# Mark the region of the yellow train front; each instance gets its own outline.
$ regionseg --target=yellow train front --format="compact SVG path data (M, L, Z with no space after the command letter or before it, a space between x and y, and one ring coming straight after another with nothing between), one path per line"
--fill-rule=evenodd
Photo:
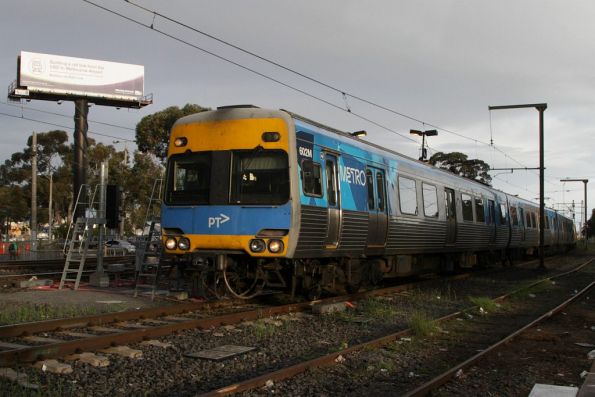
M184 117L176 122L171 132L161 219L163 240L165 251L178 257L180 263L190 264L194 272L195 283L203 293L208 291L217 295L227 291L238 297L248 298L262 291L263 285L285 287L280 260L292 249L291 243L292 205L298 205L290 199L292 190L297 191L297 186L292 186L289 163L296 164L295 153L295 137L290 116L286 112L265 110L252 107L229 107Z

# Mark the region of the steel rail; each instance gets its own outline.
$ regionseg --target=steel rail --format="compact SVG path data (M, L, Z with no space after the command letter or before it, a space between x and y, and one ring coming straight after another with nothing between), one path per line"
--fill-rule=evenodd
M144 328L124 329L120 332L61 342L0 351L0 367L9 365L19 362L32 362L42 359L55 358L70 354L87 350L95 350L119 344L140 342L149 338L162 337L185 329L205 329L213 327L236 324L245 321L252 321L268 317L306 311L314 305L324 303L333 303L395 293L411 289L431 280L424 280L420 282L406 284L377 290L373 290L308 302L257 309L199 319L191 319L155 326L148 325ZM192 303L134 311L111 313L74 318L43 321L4 326L0 326L0 337L4 338L26 336L43 332L50 332L73 328L82 328L95 325L106 325L119 322L148 319L189 312L205 308L209 305L221 305L225 302L216 302L212 303ZM464 274L451 277L451 279L458 279L467 277L471 274Z
M502 345L506 343L535 325L551 317L559 312L577 299L585 294L595 285L595 280L573 296L556 307L543 315L492 345L460 364L448 370L403 396L407 397L424 396L455 377L458 371L466 369L477 362L485 356L491 353Z
M335 352L303 362L269 373L250 379L232 384L197 396L204 397L219 396L242 392L265 386L267 381L279 382L305 372L310 369L318 368L333 365L339 356L345 355L371 347L379 347L392 342L402 337L408 336L412 334L412 330L409 328L397 332ZM544 282L559 278L578 271L591 263L595 258L592 258L571 270L554 276L545 278L501 296L494 299L494 301L500 301L527 289ZM435 323L441 323L459 316L468 310L478 307L472 305L471 307L455 312L434 320ZM592 282L589 289L593 284Z

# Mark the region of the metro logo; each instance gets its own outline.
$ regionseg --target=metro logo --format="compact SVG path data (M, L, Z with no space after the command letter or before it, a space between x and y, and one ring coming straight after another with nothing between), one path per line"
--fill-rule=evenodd
M363 170L355 168L339 165L339 177L342 182L363 186L366 186L366 180L365 173Z

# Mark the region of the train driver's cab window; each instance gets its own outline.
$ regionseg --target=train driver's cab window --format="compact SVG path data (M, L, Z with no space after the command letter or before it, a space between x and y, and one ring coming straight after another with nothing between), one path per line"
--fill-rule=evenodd
M482 198L476 197L475 196L475 200L476 218L477 222L484 223L485 221L484 206L484 202Z
M462 208L463 220L466 221L473 221L473 206L472 197L467 194L463 193L461 194L462 204Z
M235 204L272 205L278 205L286 203L289 199L289 183L288 158L285 152L278 150L266 150L259 147L249 151L234 151L232 159L231 203Z
M203 152L199 153L180 154L171 156L168 162L168 172L165 199L165 203L176 205L205 204L209 203L211 167L211 152Z
M309 196L322 197L321 165L311 160L304 160L302 163L302 182L304 194Z
M503 202L499 205L500 209L500 225L507 225L507 211L506 206Z
M401 212L404 214L415 215L418 213L417 206L417 197L416 184L415 180L405 177L399 176L399 200Z
M422 183L422 188L424 211L424 215L428 217L438 217L437 187L436 186L424 183Z

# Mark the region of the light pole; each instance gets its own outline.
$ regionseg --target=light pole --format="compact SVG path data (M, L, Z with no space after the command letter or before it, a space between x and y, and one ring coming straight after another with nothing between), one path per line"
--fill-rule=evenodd
M587 185L589 181L588 179L572 179L568 178L566 179L562 179L559 181L564 182L583 182L584 186L584 206L583 227L586 227L587 223L588 210L587 199ZM587 248L587 239L585 235L585 248Z
M544 261L544 237L545 215L544 192L544 116L543 118L544 112L547 108L547 103L541 103L537 104L506 105L502 106L489 106L489 110L513 109L524 108L536 108L539 112L539 167L540 189L539 230L539 268L543 269L545 268Z
M410 130L410 134L422 136L422 140L421 155L419 158L420 161L426 161L427 154L427 150L425 146L425 140L426 136L437 136L438 134L437 130L427 130L423 131L417 130Z

